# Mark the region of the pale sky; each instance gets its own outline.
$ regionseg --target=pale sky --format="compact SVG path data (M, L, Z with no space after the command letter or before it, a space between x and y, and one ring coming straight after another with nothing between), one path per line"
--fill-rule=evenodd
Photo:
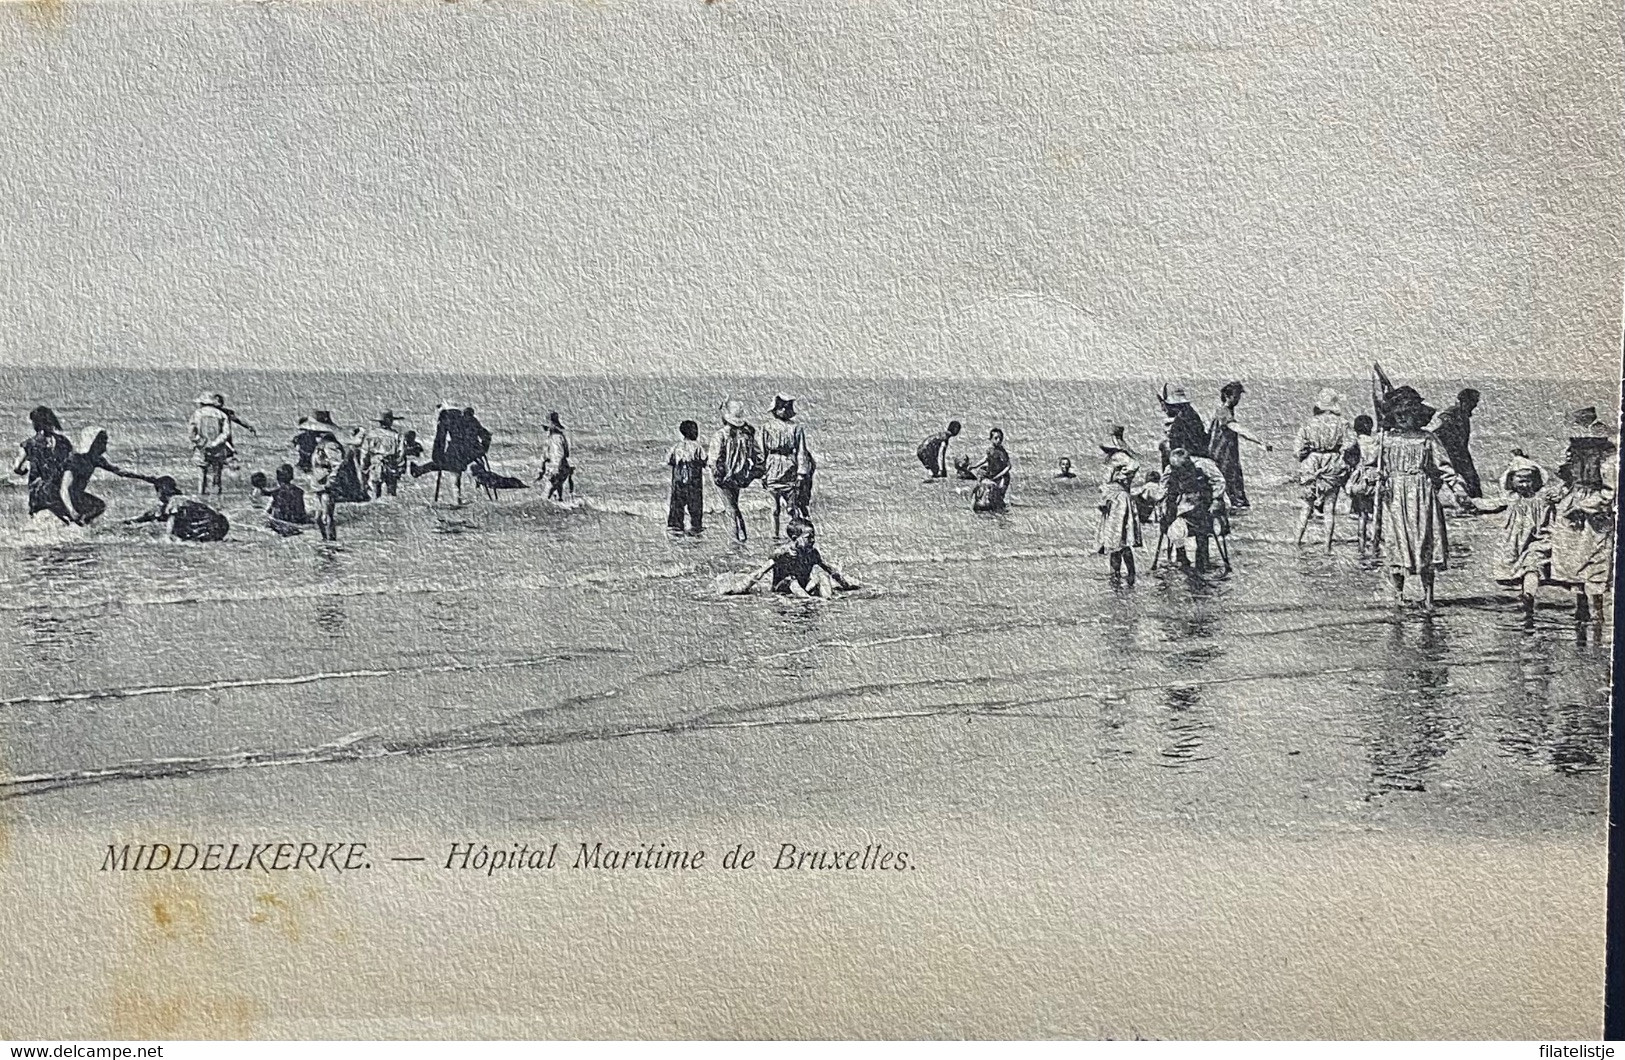
M1619 365L1625 58L1614 0L1233 0L1197 5L1138 0L942 3L929 0L646 0L194 3L0 4L0 363L601 373L628 372L1092 377L1130 375L1357 375L1375 357L1407 377L1613 375Z

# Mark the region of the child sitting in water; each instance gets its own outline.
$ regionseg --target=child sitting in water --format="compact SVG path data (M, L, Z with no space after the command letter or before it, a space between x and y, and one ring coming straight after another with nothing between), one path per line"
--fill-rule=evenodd
M183 497L176 481L171 476L161 476L151 481L157 495L157 505L150 511L126 522L131 525L149 522L168 523L171 538L188 541L221 541L229 533L229 522L226 516L202 502Z
M288 464L282 464L276 471L276 486L268 486L264 474L256 472L251 478L251 482L260 495L271 498L267 515L270 528L285 537L301 533L304 525L310 524L312 520L306 508L304 491L294 484L294 468Z
M1374 421L1370 415L1358 415L1353 423L1356 445L1347 456L1352 462L1350 474L1345 486L1345 492L1350 499L1350 510L1357 520L1360 552L1364 553L1370 539L1379 476L1377 464L1379 446L1374 436Z
M800 597L832 598L836 590L852 590L860 587L822 557L816 546L815 528L808 520L792 520L787 529L787 542L775 550L769 562L752 573L740 584L725 591L729 595L747 594L757 582L770 575L772 591Z

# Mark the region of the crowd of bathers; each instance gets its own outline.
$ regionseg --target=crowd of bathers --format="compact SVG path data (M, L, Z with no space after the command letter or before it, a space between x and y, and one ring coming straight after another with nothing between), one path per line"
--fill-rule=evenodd
M1346 503L1359 549L1380 551L1399 601L1413 575L1421 584L1423 606L1433 607L1436 575L1450 563L1445 500L1464 513L1505 515L1492 567L1495 580L1516 589L1528 616L1542 584L1573 590L1578 612L1602 619L1601 597L1612 588L1617 432L1589 406L1569 415L1567 453L1550 473L1514 447L1499 480L1501 497L1487 499L1471 451L1471 421L1482 395L1468 388L1442 413L1373 365L1371 414L1344 415L1344 396L1327 387L1317 394L1295 438L1299 546L1318 517L1326 551L1334 547L1339 509ZM1231 570L1232 522L1250 509L1241 443L1273 450L1237 413L1247 388L1237 380L1220 388L1214 414L1204 422L1184 385L1168 383L1155 396L1162 415L1160 437L1142 453L1129 443L1124 426L1113 426L1102 439L1095 551L1107 559L1111 579L1132 585L1139 553L1150 540L1152 568L1165 561L1198 577ZM702 534L708 487L720 497L728 534L743 544L749 536L740 493L759 484L772 501L773 557L726 591L743 592L765 579L775 591L826 597L857 585L818 552L812 512L817 464L792 396L780 393L756 424L738 397L722 402L708 445L696 420L682 420L665 462L670 474L668 532ZM326 542L338 539L338 505L395 496L404 478L435 475L434 500L465 504L465 480L490 498L531 484L491 466L491 436L472 407L441 403L428 451L391 409L363 427L342 427L322 408L300 419L288 447L289 461L249 478L270 529L288 537L314 529ZM162 523L172 537L190 541L220 541L230 532L229 518L207 501L224 493L223 474L239 467L238 430L258 434L217 392L199 395L186 427L196 466L197 495L188 497L174 477L126 470L108 460L108 431L88 426L74 445L52 409L36 406L14 473L27 475L29 515L83 526L98 520L108 505L89 489L97 471L150 483L155 505L126 522ZM915 453L931 480L965 480L973 512L1007 512L1014 471L1002 428L991 426L981 458L949 456L963 425L955 419L921 443ZM559 503L576 488L570 440L558 411L551 412L538 482ZM1061 457L1056 479L1077 480L1071 457Z

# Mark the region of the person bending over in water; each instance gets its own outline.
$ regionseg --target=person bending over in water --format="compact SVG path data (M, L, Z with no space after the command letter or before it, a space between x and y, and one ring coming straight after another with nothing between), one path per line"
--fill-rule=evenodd
M188 541L221 541L229 533L229 522L226 516L201 502L182 497L178 484L171 476L162 476L151 480L158 498L156 506L148 512L127 521L128 525L152 522L167 523L171 538Z
M292 465L284 464L276 469L274 486L269 485L263 473L256 472L251 478L251 483L260 494L271 499L267 515L269 528L285 537L301 533L303 527L310 524L312 520L306 508L304 491L294 483L295 473Z
M930 479L947 478L947 463L950 440L960 434L962 426L959 420L952 420L947 425L946 430L933 435L923 441L917 451L917 457L925 468L930 472Z
M61 481L73 452L73 445L62 432L61 424L53 410L45 406L36 406L29 415L34 434L19 445L19 457L13 469L13 474L27 474L28 513L31 517L42 511L50 511L64 522L70 521L60 496Z
M80 449L74 452L69 458L61 478L60 498L69 521L81 525L88 525L105 512L106 504L102 499L88 492L88 487L96 470L104 470L120 477L150 481L144 476L121 469L107 460L105 455L109 440L106 430L90 426L82 433Z
M750 574L741 584L727 592L731 595L747 593L757 582L770 577L772 592L802 597L831 598L837 590L852 590L860 587L821 555L816 546L816 531L811 521L794 519L787 528L787 541L774 552L770 561Z

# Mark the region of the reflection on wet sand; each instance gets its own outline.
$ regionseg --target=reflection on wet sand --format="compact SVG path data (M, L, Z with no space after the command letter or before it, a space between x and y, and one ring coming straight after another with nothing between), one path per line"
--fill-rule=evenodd
M1394 625L1387 638L1387 651L1392 665L1376 685L1375 712L1367 716L1370 729L1366 737L1371 767L1371 794L1393 791L1427 791L1427 780L1434 767L1465 735L1466 725L1458 709L1458 699L1450 684L1449 639L1444 622L1432 617L1424 617L1418 626Z
M1549 634L1530 635L1519 633L1509 637L1508 693L1504 715L1495 742L1506 755L1561 774L1598 772L1606 766L1609 735L1609 704L1607 687L1591 688L1578 675L1585 672L1560 637ZM1586 646L1582 643L1575 654L1584 654Z
M22 646L27 662L60 664L76 662L82 652L93 649L101 635L101 625L111 605L62 608L56 603L63 597L71 598L97 586L101 575L101 560L96 550L85 542L23 550L19 565L23 573L25 606L19 612L19 623L24 633Z

